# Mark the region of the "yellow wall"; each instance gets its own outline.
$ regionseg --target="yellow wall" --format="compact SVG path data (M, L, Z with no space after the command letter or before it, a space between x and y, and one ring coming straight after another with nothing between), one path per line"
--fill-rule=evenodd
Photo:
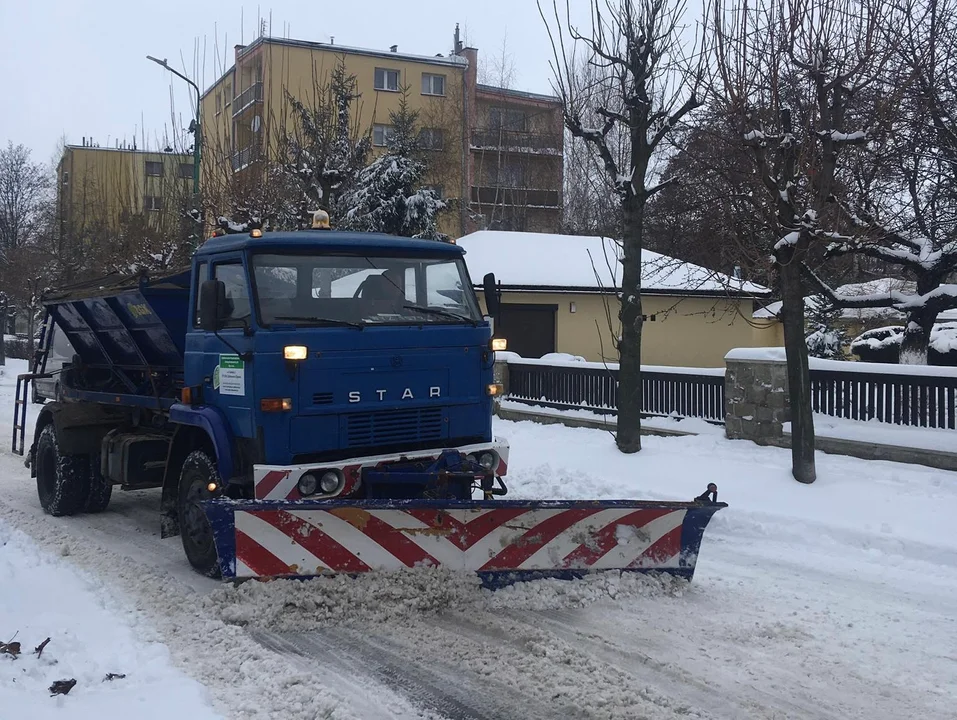
M725 353L737 347L783 346L783 333L779 322L764 320L759 328L753 327L751 300L742 299L682 297L642 295L642 313L649 317L642 331L642 363L648 365L699 367L723 367ZM617 360L608 323L603 296L597 294L502 292L502 303L512 303L557 305L556 351L582 356L590 361ZM611 317L617 329L617 305L614 298L608 298L611 302ZM572 301L576 307L576 312L569 311Z
M123 215L145 213L148 218L158 220L171 214L180 215L178 204L192 192L192 175L187 180L179 177L179 166L182 162L192 166L192 155L148 152L105 148L67 146L58 166L58 190L64 217L79 226L99 224L115 229ZM146 211L144 203L147 196L163 197L164 211ZM146 175L146 162L163 162L163 176L155 177Z

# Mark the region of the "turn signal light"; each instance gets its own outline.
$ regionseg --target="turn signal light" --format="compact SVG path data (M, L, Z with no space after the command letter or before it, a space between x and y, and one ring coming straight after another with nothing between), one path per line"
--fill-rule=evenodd
M261 229L252 229L250 232L250 237L257 239L262 237L262 233Z
M492 396L499 396L503 394L504 388L502 384L496 383L487 385L486 389L487 395Z
M492 338L490 342L491 348L494 351L507 351L507 340L504 338Z
M285 346L283 350L284 358L287 360L299 361L307 359L308 354L308 350L306 346L296 345L291 345L289 346Z
M181 391L181 402L186 405L192 405L192 389L189 387L184 387Z
M263 398L261 401L261 410L264 412L275 412L290 411L292 408L292 398Z

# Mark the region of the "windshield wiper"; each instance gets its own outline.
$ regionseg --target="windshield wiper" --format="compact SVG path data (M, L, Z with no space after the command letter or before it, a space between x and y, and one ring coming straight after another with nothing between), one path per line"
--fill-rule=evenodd
M402 308L413 310L425 314L431 314L450 318L470 323L473 327L477 327L478 323L472 318L455 313L444 309L428 307L412 304L405 304Z
M326 324L334 326L352 327L360 330L364 329L364 325L355 322L336 319L312 316L277 316L273 319L278 320L296 321L305 323L322 324Z

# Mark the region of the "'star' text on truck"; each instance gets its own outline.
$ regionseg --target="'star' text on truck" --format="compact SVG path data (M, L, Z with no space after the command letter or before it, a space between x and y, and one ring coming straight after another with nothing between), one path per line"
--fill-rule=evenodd
M190 268L160 276L110 277L47 294L43 337L31 372L18 377L13 450L24 453L29 382L38 411L27 458L43 510L54 516L105 510L115 484L126 490L161 487L161 535L180 535L188 561L202 574L222 578L297 577L433 566L478 573L489 586L541 576L572 577L600 570L663 571L691 578L705 526L721 504L711 490L692 502L504 500L508 444L492 434L494 353L490 318L482 316L461 248L454 244L327 230L237 234L210 238L194 253ZM74 354L58 369L47 364L55 335L68 340ZM485 277L486 308L493 317L499 304L493 276Z

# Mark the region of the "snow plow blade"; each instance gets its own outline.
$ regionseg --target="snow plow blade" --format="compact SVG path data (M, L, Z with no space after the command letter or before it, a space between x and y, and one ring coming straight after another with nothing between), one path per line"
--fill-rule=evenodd
M211 500L204 506L214 534L223 580L276 577L305 578L323 575L430 567L477 573L488 588L541 577L574 578L590 573L611 570L670 573L691 580L703 534L712 515L727 504L699 500L694 502L614 501L460 501L438 500L293 501Z

